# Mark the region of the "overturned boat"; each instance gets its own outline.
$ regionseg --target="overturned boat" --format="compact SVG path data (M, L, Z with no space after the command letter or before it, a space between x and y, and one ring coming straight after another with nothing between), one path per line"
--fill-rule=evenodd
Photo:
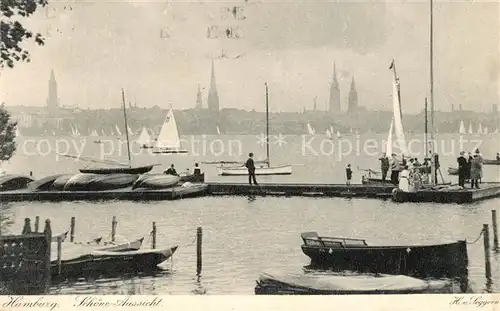
M29 183L33 181L34 180L30 177L22 175L11 174L7 174L5 175L1 175L0 178L0 191L6 191L22 189L26 188Z
M181 179L180 177L171 175L163 174L152 174L148 175L143 175L138 178L133 185L132 189L144 188L145 189L161 189L170 188L178 184Z
M108 190L121 189L132 186L139 177L139 175L131 174L76 174L68 180L64 187L64 191L104 191Z
M311 295L334 295L357 294L406 294L429 293L453 293L453 288L449 282L441 281L427 281L402 275L358 275L348 276L324 274L273 273L267 273L263 272L260 277L255 288L255 294L286 295L296 295L300 294Z

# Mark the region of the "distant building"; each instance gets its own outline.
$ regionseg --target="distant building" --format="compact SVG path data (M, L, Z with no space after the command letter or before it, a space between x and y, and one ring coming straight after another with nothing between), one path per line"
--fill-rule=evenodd
M313 110L316 111L317 111L317 97L315 97L313 103Z
M202 109L202 95L200 89L200 85L198 84L197 98L196 101L196 109Z
M56 78L55 80L55 75L53 70L51 70L51 72L48 84L48 88L47 107L48 111L51 112L57 111L59 107L58 88Z
M215 73L214 66L214 62L212 59L211 77L210 86L207 101L208 110L211 112L218 112L219 110L219 99L216 84Z
M358 109L358 97L356 88L355 83L354 77L352 77L351 85L348 98L348 111L349 113L356 112Z
M337 78L336 69L335 63L334 62L333 70L333 74L332 81L330 85L329 109L330 113L337 113L341 112L340 99L340 91L338 82Z
M497 114L498 112L498 105L497 104L493 104L492 110L494 114Z

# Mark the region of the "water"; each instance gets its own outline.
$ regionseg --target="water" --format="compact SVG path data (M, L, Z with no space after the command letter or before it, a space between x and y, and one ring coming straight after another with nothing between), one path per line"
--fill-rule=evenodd
M380 241L432 242L467 238L470 243L477 238L484 223L491 223L490 210L498 207L498 199L465 205L399 204L388 201L366 199L279 197L229 197L209 197L163 202L112 202L13 203L6 205L14 223L8 230L20 233L24 218L39 215L42 219L51 218L53 232L62 232L68 230L71 216L76 216L76 239L82 241L99 236L109 236L113 215L118 219L118 240L133 239L149 234L152 220L157 222L157 244L159 248L180 245L172 260L162 264L166 271L158 275L82 282L55 286L52 292L62 294L253 294L256 279L262 271L284 270L298 273L310 261L302 252L300 233L306 231L316 231L321 235L357 237ZM335 155L301 155L301 137L292 137L288 143L280 148L272 146L272 161L275 165L288 163L305 165L295 167L292 176L259 177L260 181L317 182L343 182L345 164L350 163L355 167L378 167L377 160L362 154L350 154L338 161ZM33 171L36 177L62 172L74 172L84 164L67 158L56 161L54 153L44 157L19 153L4 168L10 172ZM470 287L475 292L500 291L499 255L492 254L493 280L488 285L484 276L484 259L482 238L477 243L468 245ZM174 162L178 168L190 167L194 161L218 159L213 155L201 156L151 156L143 154L133 158L139 163L163 163L159 170ZM196 276L196 250L193 242L197 227L203 227L203 270L200 280ZM242 160L250 150L259 158L264 149L256 144L252 136L242 137ZM500 149L496 137L490 137L480 148L482 153L492 157ZM245 181L245 177L217 177L215 168L203 165L208 180ZM486 181L499 181L498 166L488 166L484 173ZM83 154L98 156L99 145L88 144ZM455 164L455 156L441 156L442 168ZM360 181L360 172L354 171L353 181ZM227 153L219 159L229 158Z

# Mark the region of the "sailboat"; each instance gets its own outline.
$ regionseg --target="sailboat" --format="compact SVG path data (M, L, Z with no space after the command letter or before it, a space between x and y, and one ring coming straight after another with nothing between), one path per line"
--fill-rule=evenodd
M130 145L128 132L129 131L125 130L127 142L128 165L126 164L120 164L120 167L110 167L96 168L82 169L78 170L82 173L99 174L143 174L151 171L154 165L136 166L131 166L131 158ZM124 117L124 121L125 125L124 128L127 129L127 118L126 111L124 90L122 88L122 102ZM116 125L116 129L119 130L117 126Z
M180 138L175 118L172 107L170 107L157 139L156 145L154 149L153 148L153 153L158 154L187 154L188 150L181 148Z
M341 136L340 132L338 131L336 132L337 138L340 138Z
M271 166L270 162L269 135L269 113L268 90L268 86L265 82L266 96L266 151L267 159L261 163L265 164L255 168L255 175L288 175L292 174L292 165ZM241 176L248 175L248 169L244 166L232 167L224 167L222 166L218 168L218 174L222 176Z
M331 139L332 138L332 134L328 128L326 131L326 136Z
M122 134L118 126L119 125L115 125L116 132L118 136L121 136Z
M143 149L153 148L153 146L151 144L151 138L148 132L144 126L142 129L142 131L139 137L136 141Z
M483 134L488 134L488 128L486 125L483 130Z
M470 123L469 122L468 133L469 134L473 134L472 124Z
M460 121L459 134L466 134L466 131L463 120Z
M217 133L219 136L221 133L219 127L218 126L216 127Z
M477 131L477 134L483 134L482 125L483 124L479 123Z

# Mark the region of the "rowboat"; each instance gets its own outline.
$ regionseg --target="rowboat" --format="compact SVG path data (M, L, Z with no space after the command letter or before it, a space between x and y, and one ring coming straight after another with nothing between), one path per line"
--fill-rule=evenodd
M324 274L272 273L263 272L260 276L255 289L255 294L290 295L304 294L309 295L333 295L356 294L406 294L429 293L452 293L452 287L449 282L441 281L427 281L403 275L359 275L347 276Z
M97 174L143 174L148 172L151 171L154 166L155 165L147 165L143 166L121 167L105 167L97 168L80 169L78 170L82 173Z
M133 184L139 177L139 175L133 174L107 174L103 175L98 173L97 176L88 184L87 189L89 191L101 191L126 188L133 185Z
M492 159L483 159L483 164L486 165L500 165L500 160Z
M165 249L153 249L126 251L120 251L94 250L89 252L88 254L66 258L62 260L60 266L57 261L51 261L51 272L52 278L60 280L69 278L90 277L121 275L130 273L148 272L158 270L157 266L171 257L176 250L177 246Z
M66 184L74 175L72 174L65 174L56 178L52 184L50 188L52 190L57 190L62 191L64 188Z
M203 183L205 180L205 174L203 173L199 174L181 174L180 177L180 181L183 182L199 183Z
M27 184L27 188L32 191L46 191L51 190L52 187L55 181L56 180L60 177L65 175L67 174L55 174L57 175L53 175L41 178L42 179L35 180ZM67 175L70 176L72 175Z
M339 237L321 237L315 232L305 232L300 235L304 243L301 247L303 252L310 258L312 266L332 269L336 271L347 270L369 273L377 273L400 274L412 276L435 277L462 277L467 274L467 266L468 262L466 241L458 241L440 244L418 245L368 245L365 240Z
M8 191L12 190L23 189L27 187L28 183L32 182L34 180L30 177L21 175L9 174L4 175L0 176L0 191Z
M282 166L265 167L267 166L255 167L255 175L292 175L292 169L291 165L280 165ZM217 168L219 176L241 176L248 175L248 170L245 166L233 167L224 167L222 166Z

